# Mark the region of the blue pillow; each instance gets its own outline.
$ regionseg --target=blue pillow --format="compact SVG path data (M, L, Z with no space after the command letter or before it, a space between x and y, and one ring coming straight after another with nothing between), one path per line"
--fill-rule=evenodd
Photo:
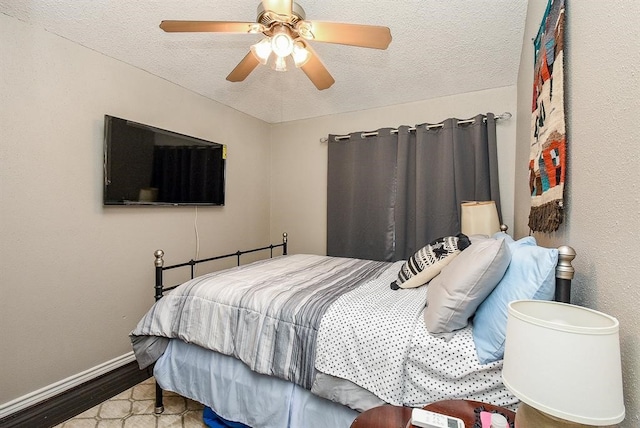
M481 303L476 312L473 321L473 337L476 347L478 358L481 364L485 364L502 359L504 354L504 347L508 311L507 306L511 301L524 299L551 300L555 293L555 271L558 255L557 249L537 246L534 237L527 237L508 243L512 256L510 264L502 279L488 297Z

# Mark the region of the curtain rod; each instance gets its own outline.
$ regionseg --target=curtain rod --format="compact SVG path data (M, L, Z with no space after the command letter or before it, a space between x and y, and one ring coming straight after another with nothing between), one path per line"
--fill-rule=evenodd
M513 115L509 112L505 112L495 116L495 120L509 120ZM427 130L431 129L440 128L444 126L444 122L425 126ZM379 132L365 132L361 133L361 137L363 138L371 136L377 136ZM339 141L349 139L351 135L341 135L334 137L335 141ZM466 124L473 123L475 119L470 119L466 120L461 120L457 122L458 125L462 124ZM321 143L327 143L329 138L323 137L319 139ZM396 134L398 131L398 129L392 129L390 134ZM409 128L409 132L417 130L413 127Z

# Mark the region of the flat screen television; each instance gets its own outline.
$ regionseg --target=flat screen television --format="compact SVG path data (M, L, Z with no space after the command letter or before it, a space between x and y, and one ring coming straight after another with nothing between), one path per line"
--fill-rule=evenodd
M103 201L104 205L152 206L181 205L205 205L218 206L225 204L225 178L226 146L221 144L142 124L105 114L104 137L104 184Z

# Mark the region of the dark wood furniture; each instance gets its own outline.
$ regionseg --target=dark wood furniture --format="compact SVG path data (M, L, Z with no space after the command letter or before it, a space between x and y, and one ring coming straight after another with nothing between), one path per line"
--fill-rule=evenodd
M355 419L351 425L351 428L406 428L411 416L412 409L409 407L402 407L390 405L383 405L368 410L362 413Z
M383 405L369 410L360 414L352 423L351 428L414 428L414 426L408 423L411 418L411 408L388 405ZM459 418L463 420L466 428L473 428L476 418L476 414L475 410L480 407L483 407L485 411L491 412L496 411L506 416L510 423L513 424L515 417L515 413L507 409L489 404L475 401L465 400L444 400L425 406L424 409L448 415Z

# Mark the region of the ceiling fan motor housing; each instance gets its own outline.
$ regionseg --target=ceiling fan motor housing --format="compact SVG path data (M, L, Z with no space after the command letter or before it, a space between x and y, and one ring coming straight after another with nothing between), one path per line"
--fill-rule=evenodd
M276 24L288 24L293 29L299 21L303 21L306 16L304 9L297 3L292 3L292 10L290 15L280 15L272 11L265 10L262 2L261 1L257 8L257 19L255 21L263 25L269 30Z

